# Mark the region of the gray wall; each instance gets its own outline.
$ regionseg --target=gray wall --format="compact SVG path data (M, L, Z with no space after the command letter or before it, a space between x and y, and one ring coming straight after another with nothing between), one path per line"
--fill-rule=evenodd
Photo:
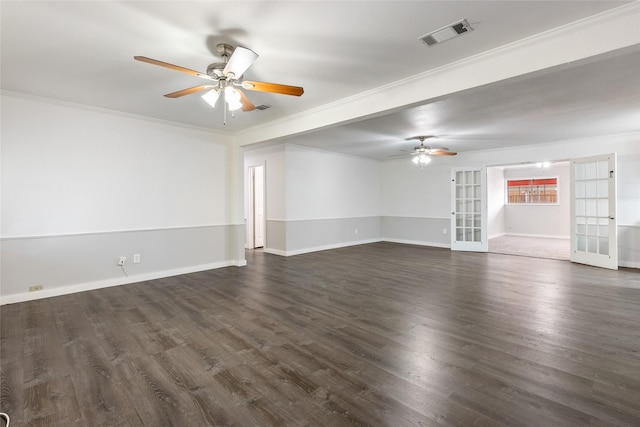
M207 131L85 107L25 96L3 94L1 122L1 214L0 298L5 303L127 283L203 269L245 264L243 247L244 229L241 216L242 199L234 200L231 190L242 180L241 153L233 149L223 136ZM128 257L125 267L129 277L116 265L119 255ZM29 286L42 285L43 291L29 293ZM133 254L141 254L141 263L133 264Z

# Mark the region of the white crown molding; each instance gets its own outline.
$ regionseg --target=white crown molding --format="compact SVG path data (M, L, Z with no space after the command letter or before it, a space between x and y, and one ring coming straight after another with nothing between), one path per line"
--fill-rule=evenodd
M0 95L56 105L74 109L88 111L108 115L121 117L136 120L183 128L214 135L223 140L218 142L229 143L231 140L231 132L223 132L206 128L156 118L113 110L82 104L50 98L19 92L0 90Z

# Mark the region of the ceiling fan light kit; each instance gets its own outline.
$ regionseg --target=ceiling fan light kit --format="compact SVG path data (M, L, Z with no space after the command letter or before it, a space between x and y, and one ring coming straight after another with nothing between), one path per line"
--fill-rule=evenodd
M263 82L249 81L243 81L243 75L258 57L256 53L249 49L242 47L234 48L230 45L222 43L215 47L224 61L210 64L207 68L206 74L176 65L141 56L134 56L135 60L164 67L213 81L215 84L202 85L163 95L169 98L177 98L194 93L209 90L201 97L214 109L218 99L222 95L226 103L224 111L224 122L226 126L226 115L227 109L232 112L241 109L246 112L255 110L257 108L241 90L242 89L295 96L301 96L304 92L302 87Z
M415 147L412 152L405 155L412 155L412 162L421 167L421 169L432 161L431 156L454 156L458 153L450 151L448 148L440 147L429 147L424 145L424 139L433 138L436 136L430 135L425 136L418 136L407 138L407 140L413 140L415 139L420 141L420 145ZM389 156L394 158L395 156Z
M234 111L240 109L242 106L240 93L236 89L231 86L226 86L224 90L224 96L225 100L228 104L229 110Z
M421 154L415 155L411 161L415 164L425 165L431 162L431 158L426 154L422 153Z
M209 91L200 97L204 100L213 108L215 108L218 99L220 94L218 90L214 89Z

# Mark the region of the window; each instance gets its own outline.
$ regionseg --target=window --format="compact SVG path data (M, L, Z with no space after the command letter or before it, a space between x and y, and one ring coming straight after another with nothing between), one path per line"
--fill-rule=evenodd
M558 177L552 178L541 178L507 179L507 204L558 204Z

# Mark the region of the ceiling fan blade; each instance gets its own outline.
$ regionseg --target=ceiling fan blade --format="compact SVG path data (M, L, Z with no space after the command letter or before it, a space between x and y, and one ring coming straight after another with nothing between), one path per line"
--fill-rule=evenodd
M430 155L443 156L454 156L458 154L456 152L446 151L435 151L427 153Z
M251 90L274 93L296 96L300 96L304 93L304 89L302 87L285 85L273 83L250 81L242 81L242 86L244 89Z
M238 46L233 52L223 71L223 75L233 74L238 80L259 56L256 53L246 48Z
M139 61L148 63L154 65L156 65L171 69L207 79L212 80L212 78L206 74L193 70L175 65L161 61L149 58L142 56L134 56L134 59Z
M247 112L255 110L256 108L255 106L244 93L240 90L237 91L240 93L240 101L242 104L242 111Z
M172 98L176 98L180 97L205 90L215 88L215 86L213 85L200 85L202 86L197 86L164 95L165 97Z

